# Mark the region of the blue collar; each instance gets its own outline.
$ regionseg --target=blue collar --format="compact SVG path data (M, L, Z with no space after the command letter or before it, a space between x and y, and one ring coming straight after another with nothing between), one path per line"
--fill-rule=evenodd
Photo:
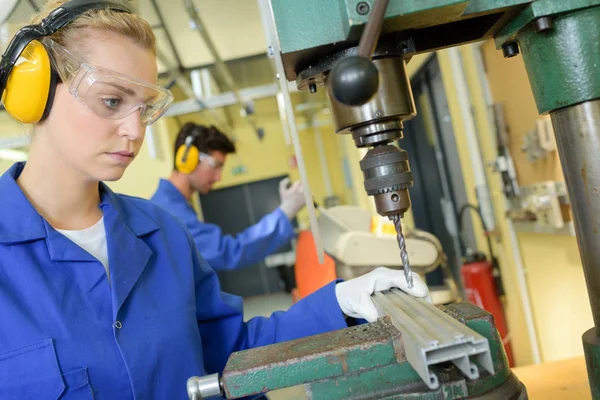
M170 198L177 201L182 201L188 203L183 194L167 179L160 179L159 186L157 191L166 194Z
M17 162L0 177L0 243L19 243L48 238L54 231L45 219L40 215L27 198L16 181L25 166L25 162ZM102 181L99 185L101 200L99 206L105 214L108 209L116 211L118 219L122 222L138 237L146 235L159 229L157 223L141 210L134 205L113 192Z

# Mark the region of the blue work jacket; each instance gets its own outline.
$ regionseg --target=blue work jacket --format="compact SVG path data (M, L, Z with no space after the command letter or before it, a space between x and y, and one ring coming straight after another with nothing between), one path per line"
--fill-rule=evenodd
M242 299L221 292L216 275L199 254L190 235L180 222L169 213L146 200L116 194L100 183L101 205L106 231L111 280L110 286L102 263L57 231L37 212L15 181L25 165L17 162L0 179L0 399L168 399L187 399L186 382L189 377L222 371L231 352L343 328L347 326L337 303L333 283L296 304L288 311L273 314L270 318L255 318L245 323L242 314Z
M159 187L151 199L154 203L164 208L182 221L191 233L194 241L201 254L211 267L216 271L231 270L250 266L261 261L267 256L273 253L293 238L294 230L285 213L279 208L263 217L260 221L235 236L224 235L220 227L216 225L200 221L195 211L178 189L169 181L164 179L159 182Z

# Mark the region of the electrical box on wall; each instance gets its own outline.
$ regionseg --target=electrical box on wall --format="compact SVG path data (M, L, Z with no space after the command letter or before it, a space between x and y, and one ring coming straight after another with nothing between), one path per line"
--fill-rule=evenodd
M511 200L511 209L507 212L508 217L512 219L516 229L520 231L555 234L562 234L575 235L569 205L566 188L564 182L557 182L549 181L529 186L520 187L520 196Z
M556 144L554 132L549 116L542 116L537 119L534 129L528 132L523 138L523 143L521 147L521 150L526 153L529 161L533 163L540 159L545 159L548 155L548 154L556 151Z

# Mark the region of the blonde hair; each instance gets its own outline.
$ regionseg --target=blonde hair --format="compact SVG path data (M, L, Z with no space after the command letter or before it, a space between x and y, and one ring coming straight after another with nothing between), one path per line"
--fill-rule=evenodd
M49 37L49 38L66 47L79 46L82 40L87 35L86 28L90 29L103 33L114 33L129 38L142 47L149 50L156 54L156 38L149 23L137 15L124 12L113 11L107 8L99 10L90 10L81 15ZM54 10L69 1L65 0L50 0L45 6L43 10L31 19L31 23L38 24Z

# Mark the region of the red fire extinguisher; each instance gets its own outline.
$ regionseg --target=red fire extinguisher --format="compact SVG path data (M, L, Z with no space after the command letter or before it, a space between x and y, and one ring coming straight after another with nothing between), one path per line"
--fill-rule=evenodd
M493 315L496 327L503 342L506 354L511 367L514 365L513 358L504 311L498 292L495 273L496 268L492 262L488 261L483 253L479 252L476 252L466 257L460 270L465 293L468 301L477 306L489 312Z

